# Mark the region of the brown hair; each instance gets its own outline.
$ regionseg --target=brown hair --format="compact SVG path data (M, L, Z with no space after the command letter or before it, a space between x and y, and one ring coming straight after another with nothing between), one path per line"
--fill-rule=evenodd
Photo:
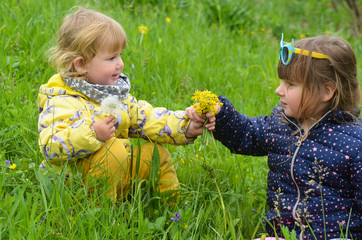
M301 103L299 107L297 120L305 129L308 134L307 124L315 121L329 110L342 110L350 113L355 111L358 107L361 99L361 95L357 75L357 58L351 46L344 40L340 38L326 35L314 37L305 38L295 41L294 47L327 55L329 59L324 59L312 58L310 54L306 56L298 54L293 54L290 63L285 66L280 60L278 66L278 74L279 78L288 81L302 83L303 89ZM321 92L325 83L332 83L335 87L335 93L328 103L327 108L323 109L320 108L321 96Z
M57 41L56 46L49 50L50 55L49 59L57 69L57 70L66 72L81 78L83 73L77 73L73 65L73 61L76 57L81 56L84 58L84 64L88 63L96 54L100 47L107 46L110 52L123 51L126 45L126 34L120 24L111 18L95 11L79 7L75 13L66 16L63 20L58 32Z

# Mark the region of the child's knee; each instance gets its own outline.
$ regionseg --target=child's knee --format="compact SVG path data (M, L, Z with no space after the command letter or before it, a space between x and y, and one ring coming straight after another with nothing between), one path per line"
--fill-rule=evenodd
M171 165L172 161L172 159L171 155L167 149L167 148L160 144L157 144L157 148L160 158L160 164L161 166L166 165ZM146 155L148 159L150 163L152 159L152 157L155 153L154 154L155 143L146 143L141 146L141 151Z
M94 170L97 169L102 172L108 172L112 175L121 170L125 168L126 162L129 156L121 140L116 138L111 138L110 140L106 141L102 147L89 158L89 167ZM99 174L94 175L100 175Z

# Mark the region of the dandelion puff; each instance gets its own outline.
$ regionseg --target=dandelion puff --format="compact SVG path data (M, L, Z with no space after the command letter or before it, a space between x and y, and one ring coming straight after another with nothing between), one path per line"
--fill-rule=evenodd
M118 115L123 108L120 101L119 100L116 96L109 96L105 98L104 98L101 103L101 108L104 113L116 116L118 116Z

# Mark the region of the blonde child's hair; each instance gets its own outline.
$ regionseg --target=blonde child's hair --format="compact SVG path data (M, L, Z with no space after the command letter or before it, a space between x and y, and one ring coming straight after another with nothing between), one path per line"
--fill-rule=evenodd
M359 84L357 77L357 58L350 44L343 39L327 35L305 38L295 41L294 46L301 49L325 54L329 59L320 59L293 53L290 63L285 66L280 60L278 66L278 74L279 78L288 81L302 83L303 89L301 103L299 107L297 119L302 125L308 134L307 124L316 120L328 111L341 110L351 114L356 119L353 114L358 108L361 100L361 96ZM325 109L320 109L321 95L325 83L332 83L335 88L335 92L333 96L329 101Z
M89 62L96 54L100 48L105 47L111 52L121 51L125 48L127 39L126 34L121 25L110 17L96 11L78 7L75 13L66 16L63 20L58 32L56 46L49 50L50 55L49 59L59 72L67 72L74 76L81 77L85 73L77 73L73 65L73 61L76 57L81 56L85 64Z

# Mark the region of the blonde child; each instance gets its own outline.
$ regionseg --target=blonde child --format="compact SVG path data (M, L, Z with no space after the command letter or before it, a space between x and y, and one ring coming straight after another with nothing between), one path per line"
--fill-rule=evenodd
M357 62L355 54L350 45L342 39L330 36L320 36L302 39L290 43L284 42L282 34L278 72L281 83L275 92L280 98L280 104L274 108L270 116L254 117L250 118L243 114L238 113L229 100L222 96L218 96L223 105L219 107L215 117L206 116L216 125L209 125L209 130L213 130L214 137L221 142L234 153L258 156L268 156L269 170L267 184L267 203L269 207L267 214L267 229L271 237L275 235L273 227L280 238L281 234L280 225L286 226L291 230L295 229L300 239L358 239L362 239L362 129L359 106L361 97L359 83L357 77ZM191 119L201 122L205 121L205 116L198 116L195 110L191 107L186 109L186 113Z
M56 46L52 49L50 58L59 73L51 77L48 82L40 87L38 98L39 116L39 144L45 159L41 167L49 166L60 169L66 164L74 166L83 172L83 176L86 183L89 178L104 178L111 186L107 193L115 198L124 198L129 190L131 178L136 172L136 158L140 158L138 177L143 180L149 178L149 171L154 147L154 143L146 143L141 146L140 156L137 156L138 149L134 149L133 163L131 163L131 151L129 138L138 137L153 141L157 140L160 157L160 173L158 190L162 192L179 189L179 182L169 152L160 143L179 145L190 144L200 127L186 118L184 111L169 111L164 108L153 108L147 101L138 100L130 94L130 80L122 73L124 66L121 55L126 45L126 35L120 24L104 14L91 10L79 8L76 12L65 17L59 29ZM109 95L114 99L107 103ZM102 103L108 106L101 108Z

